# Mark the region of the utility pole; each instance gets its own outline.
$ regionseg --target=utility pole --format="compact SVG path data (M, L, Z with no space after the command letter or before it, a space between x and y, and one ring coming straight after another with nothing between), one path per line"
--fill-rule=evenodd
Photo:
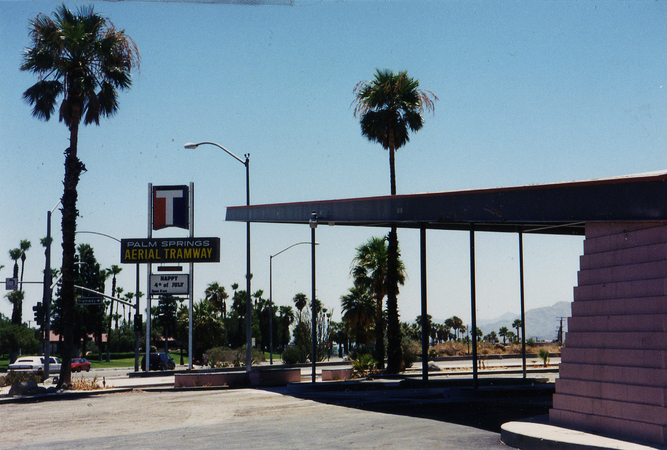
M566 317L559 317L560 323L557 335L557 338L560 346L564 345L563 344L563 319L566 319Z

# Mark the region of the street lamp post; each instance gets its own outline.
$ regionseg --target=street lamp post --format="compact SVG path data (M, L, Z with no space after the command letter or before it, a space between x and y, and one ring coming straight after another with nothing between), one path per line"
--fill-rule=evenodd
M61 203L60 199L51 211L47 211L47 234L45 244L45 264L43 290L43 303L45 311L44 324L45 335L44 344L44 375L47 379L50 374L49 362L50 360L50 328L51 312L52 292L53 288L52 284L51 267L51 217L53 212Z
M272 259L282 253L289 249L298 245L309 244L312 242L305 241L293 244L287 247L273 255L270 255L270 296L269 301L270 317L269 315L270 323L270 364L273 365L273 357L272 359L273 351L273 312L272 289ZM317 241L314 245L318 245Z
M315 238L315 231L318 225L316 212L313 211L309 223L311 230L311 282L312 286L311 309L311 329L312 333L311 340L311 362L312 366L311 375L312 383L316 383L316 362L317 358L316 349L316 343L317 335L316 326L317 322L316 305L316 256L315 247L316 243Z
M250 227L249 220L246 225L247 242L246 243L246 372L250 372L252 361L251 351L252 337L251 284L251 260ZM195 149L201 145L212 145L219 148L244 165L246 173L246 205L250 206L249 168L249 154L244 154L245 161L231 152L224 147L216 143L206 141L198 143L186 143L183 148L190 149Z

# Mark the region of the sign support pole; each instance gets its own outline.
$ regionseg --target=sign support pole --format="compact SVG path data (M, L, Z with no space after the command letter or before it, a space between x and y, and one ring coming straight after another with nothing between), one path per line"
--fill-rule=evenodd
M189 298L189 308L188 353L188 367L191 371L193 368L193 296L194 274L194 263L189 263L189 269L190 273L188 286ZM190 191L189 189L190 200L189 204L190 208L189 212L190 216L189 221L190 237L194 239L194 183L190 181Z
M151 296L150 277L152 268L150 263L147 263L147 279L146 302L146 332L145 365L145 371L150 372L150 350L151 352L150 343L151 321ZM152 223L153 201L153 188L152 183L148 183L148 218L147 237L152 239Z

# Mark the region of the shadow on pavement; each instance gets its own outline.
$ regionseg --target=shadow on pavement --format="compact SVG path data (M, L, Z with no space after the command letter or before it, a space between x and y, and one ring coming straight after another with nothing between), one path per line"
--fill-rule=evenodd
M429 419L472 427L500 434L502 424L546 414L551 407L554 384L535 379L484 379L479 381L478 389L472 388L472 380L441 380L424 382L407 380L397 381L362 381L328 382L312 384L301 383L289 385L285 393L292 396L334 405L382 413Z

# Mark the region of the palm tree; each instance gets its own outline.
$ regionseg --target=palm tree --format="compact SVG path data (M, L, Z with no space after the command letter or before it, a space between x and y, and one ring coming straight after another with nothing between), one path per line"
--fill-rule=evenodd
M463 320L456 316L452 316L452 330L453 328L458 338L458 331L463 329ZM463 334L463 333L464 332L460 333Z
M119 319L123 318L124 320L125 314L125 304L121 305L123 306L123 312L121 316L119 313L119 309L120 303L116 301L116 314L114 315L115 325L115 329L118 330L119 323ZM121 298L121 294L123 293L124 289L121 287L116 287L116 298Z
M12 316L11 320L12 324L19 325L22 323L22 305L23 295L19 298L13 296L14 300L9 299L13 305ZM20 248L17 248L9 250L9 255L13 262L14 260L13 275L14 280L19 278L19 270L18 261L21 257L22 252Z
M436 96L429 92L420 90L418 80L408 77L407 72L403 71L396 74L388 70L377 70L373 81L363 81L357 84L354 90L356 105L354 111L355 117L360 116L361 134L372 142L377 142L385 149L389 151L390 177L391 195L396 195L395 152L409 141L409 131L416 132L423 127L422 111L433 111ZM387 368L389 373L397 373L402 369L401 332L397 303L398 287L398 261L399 257L397 231L396 226L391 226L388 243L387 282L386 290L387 298L387 315L388 319L387 330L388 337Z
M229 296L225 290L224 286L220 286L218 282L211 282L207 287L205 291L205 299L209 300L215 309L223 319L226 317L226 300Z
M503 346L506 342L506 338L508 331L509 331L507 327L501 327L499 330L498 335L502 337L503 339Z
M376 313L376 303L367 290L359 286L355 286L350 289L348 294L341 296L342 320L347 324L350 335L355 341L356 346L368 343L370 339L369 332L377 320ZM375 326L376 331L379 327Z
M279 309L280 322L281 326L279 341L281 346L283 350L289 344L290 340L290 327L294 321L295 317L294 312L291 306L280 306Z
M116 265L112 265L106 272L107 276L112 276L112 283L111 296L120 298L120 294L119 290L122 291L122 288L116 288L117 280L116 276L123 270L120 266ZM110 313L109 330L109 337L110 335L111 322L112 320L114 314ZM116 316L118 313L118 302L116 302ZM118 329L118 318L116 318L116 325L115 329ZM113 311L113 300L109 311Z
M255 309L258 310L258 303L261 299L262 301L263 290L260 289L253 293L252 296L255 300Z
M132 303L132 301L134 297L134 293L132 292L126 292L124 296L124 301L125 299L128 303ZM129 308L128 313L127 323L129 323L131 318L130 319L131 308ZM125 304L124 306L124 314L125 312Z
M302 319L302 312L304 308L308 305L308 300L307 296L303 293L298 293L293 297L293 301L298 312L297 315L297 320L300 324L303 320Z
M375 302L376 311L374 323L375 327L376 351L376 357L379 369L384 369L384 360L385 356L384 339L385 322L383 312L383 300L386 293L387 283L388 250L386 238L374 237L356 249L356 254L353 260L351 272L354 278L355 285L365 289ZM399 259L398 264L399 269L398 282L403 286L405 278L405 271L403 263Z
M512 325L512 328L516 329L517 342L518 341L520 340L520 329L523 325L521 319L515 319Z
M43 14L37 15L30 23L29 34L32 45L25 52L20 69L37 74L39 81L24 92L23 97L33 108L32 115L40 119L49 120L55 111L58 99L62 96L58 117L69 129L69 146L65 151L64 193L62 199L62 226L63 240L61 293L63 301L63 329L62 366L58 387L71 385L71 358L73 347L73 332L70 325L75 307L74 281L75 277L75 241L77 210L77 187L81 173L85 171L85 166L78 157L78 135L80 123L86 125L94 123L99 125L100 117L110 117L118 111L118 90L130 89L131 83L131 69L139 65L139 54L135 43L122 31L117 29L104 17L95 13L92 6L82 6L75 14L63 4L57 7L52 18Z
M24 267L26 258L26 254L27 250L31 247L31 245L30 241L26 240L21 240L20 244L21 256L20 256L22 264L21 265L20 285L19 289L22 290L23 279L24 271Z

